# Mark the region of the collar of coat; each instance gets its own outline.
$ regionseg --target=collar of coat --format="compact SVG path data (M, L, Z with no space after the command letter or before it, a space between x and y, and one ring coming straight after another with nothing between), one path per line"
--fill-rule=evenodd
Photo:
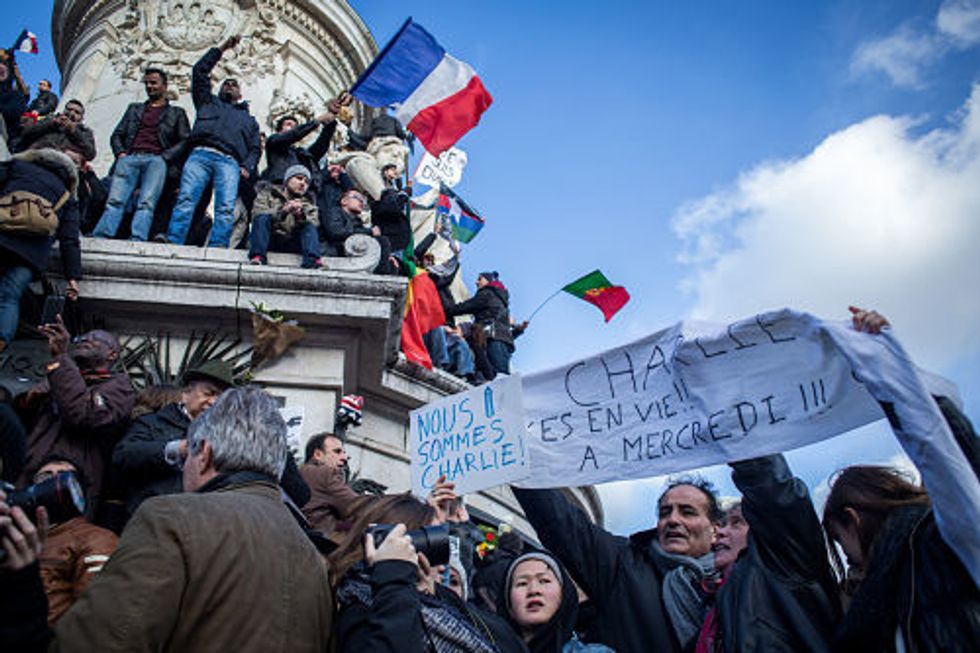
M62 152L51 148L41 148L28 150L13 155L13 159L45 167L66 180L66 188L70 193L72 198L77 198L76 192L78 185L78 171L72 159Z
M196 491L199 493L205 493L219 491L253 483L271 483L274 487L278 483L272 476L261 472L250 470L242 470L225 474L220 474L213 478Z

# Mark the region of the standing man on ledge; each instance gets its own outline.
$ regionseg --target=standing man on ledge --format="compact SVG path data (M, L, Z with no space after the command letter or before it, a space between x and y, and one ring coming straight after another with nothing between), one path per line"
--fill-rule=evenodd
M224 53L237 45L241 37L232 35L220 47L209 49L193 67L192 82L192 97L197 113L189 141L192 149L183 169L178 200L171 219L166 239L170 243L181 244L185 242L197 204L209 182L213 182L215 197L215 210L214 223L208 242L208 246L227 247L234 221L234 210L240 179L248 179L255 174L260 154L259 125L249 112L247 102L241 100L241 89L236 79L224 79L217 96L212 93L210 74Z

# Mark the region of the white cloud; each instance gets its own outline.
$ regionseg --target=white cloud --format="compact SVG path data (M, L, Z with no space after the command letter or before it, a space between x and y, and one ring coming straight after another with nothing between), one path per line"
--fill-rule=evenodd
M935 24L923 29L917 28L908 23L902 25L891 35L867 41L859 45L852 56L850 70L852 74L883 73L897 86L916 90L926 85L926 74L929 68L953 49L967 49L980 44L980 0L947 0L940 6L935 19Z
M980 0L947 0L939 9L936 20L937 30L948 37L959 47L969 47L980 43Z
M673 226L685 249L679 258L693 268L685 284L697 296L692 318L715 320L737 318L758 310L790 306L830 317L844 317L849 303L880 309L893 321L896 331L920 365L942 368L954 359L980 351L980 305L975 294L980 281L980 258L976 252L980 229L980 86L976 86L963 108L948 127L920 135L914 134L915 120L878 115L829 136L811 152L798 160L762 164L743 175L730 187L681 207L674 216Z
M858 47L851 61L851 73L858 74L873 72L881 72L887 75L896 86L908 88L919 88L924 85L923 76L926 68L941 57L945 49L944 43L929 33L920 33L907 26L903 26L890 36L866 42Z

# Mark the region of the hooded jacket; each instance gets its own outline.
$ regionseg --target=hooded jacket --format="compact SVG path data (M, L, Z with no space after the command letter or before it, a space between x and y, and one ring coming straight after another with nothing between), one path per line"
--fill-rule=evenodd
M473 315L475 322L487 329L487 335L489 339L499 340L509 345L513 345L513 337L511 333L509 307L509 293L503 283L498 280L494 280L479 288L474 296L467 300L448 307L445 311L447 318L456 316L469 314Z
M195 121L189 140L191 147L210 147L231 156L254 176L260 154L259 125L250 113L247 102L229 103L212 93L210 74L222 56L222 50L211 47L193 67L192 78L192 99L197 112Z
M11 254L19 259L19 264L29 266L38 277L47 269L52 245L58 238L65 277L69 279L80 279L82 275L79 241L79 211L76 193L78 182L78 171L71 159L60 151L45 149L37 149L16 154L10 161L0 163L0 195L19 190L33 192L56 204L67 189L71 197L58 212L59 226L54 237L8 234L0 231L0 251L5 251L5 263L12 262L6 255Z
M326 153L336 128L336 120L324 124L318 137L308 148L295 145L314 131L322 124L318 121L312 120L284 132L269 135L266 140L265 153L267 168L262 172L261 179L281 185L286 170L293 165L304 165L311 173L310 192L317 196L321 183L321 176L319 162Z
M555 613L548 622L536 628L532 637L526 644L530 653L555 653L572 652L611 653L611 649L601 644L585 644L577 640L574 629L577 621L578 611L578 595L571 578L557 560L542 551L516 558L510 563L502 592L498 596L497 615L504 615L510 625L518 634L522 633L523 627L516 622L512 615L510 600L510 594L517 566L527 560L539 559L543 557L551 560L548 566L560 574L561 592L560 603Z

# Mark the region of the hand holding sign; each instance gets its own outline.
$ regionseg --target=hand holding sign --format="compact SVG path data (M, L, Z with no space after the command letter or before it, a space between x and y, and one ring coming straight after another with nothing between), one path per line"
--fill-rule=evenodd
M434 402L411 412L411 466L413 494L423 498L433 489L440 501L526 477L528 468L524 442L526 431L523 416L522 384L519 375L498 378L492 383Z

